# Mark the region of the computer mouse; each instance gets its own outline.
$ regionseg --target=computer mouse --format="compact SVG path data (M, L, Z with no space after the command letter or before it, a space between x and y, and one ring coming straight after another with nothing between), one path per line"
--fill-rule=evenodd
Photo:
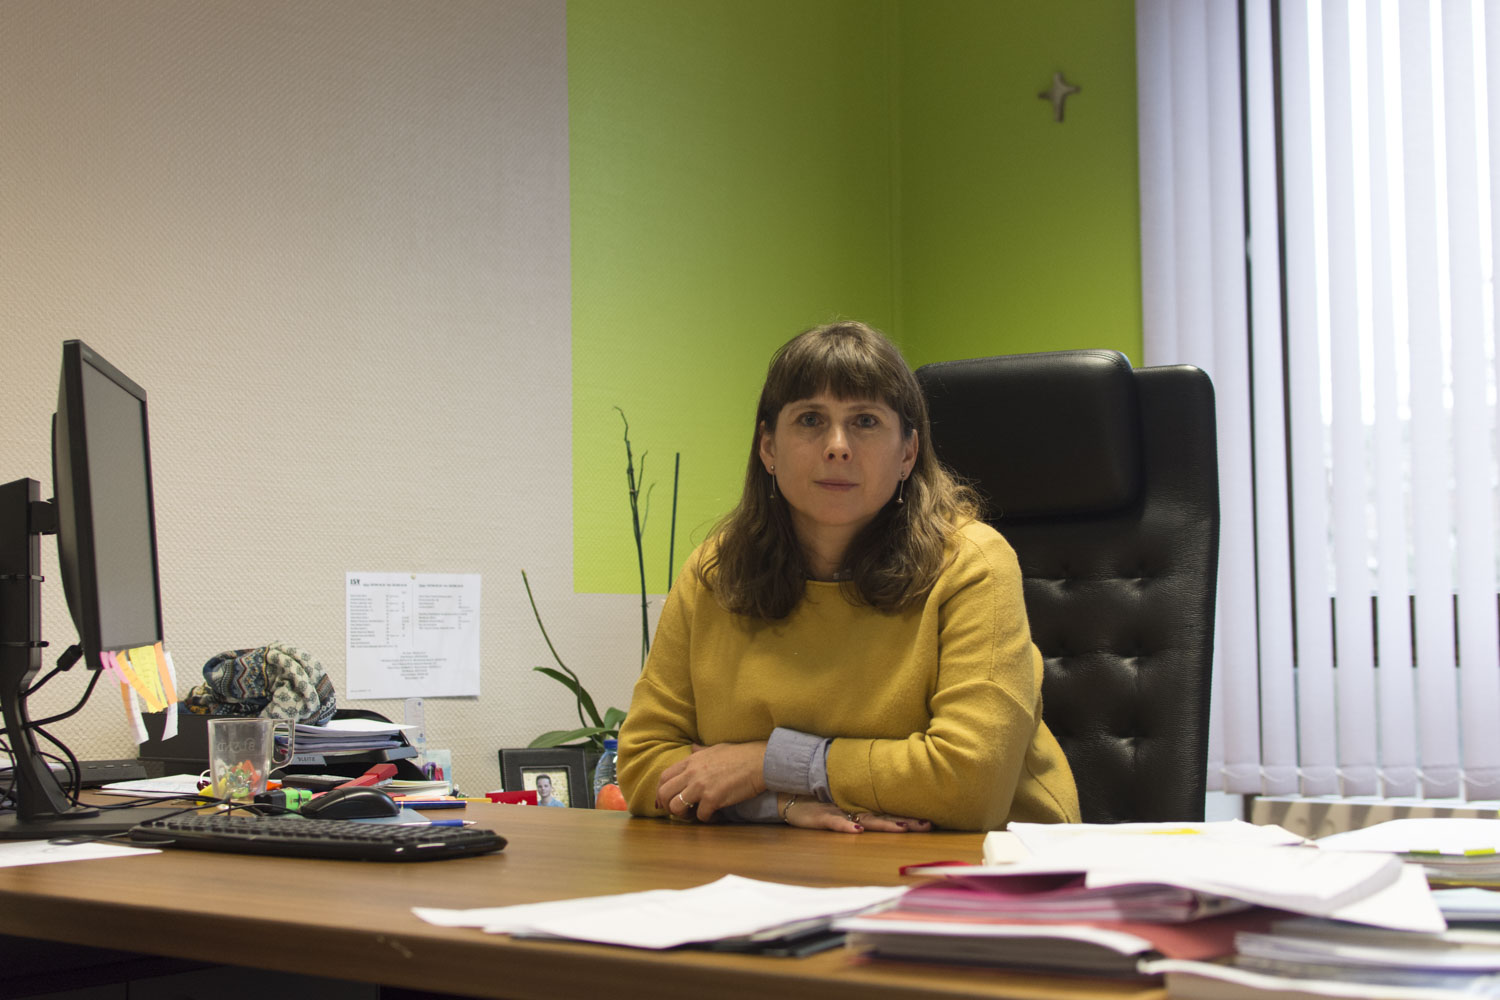
M304 817L322 819L348 819L397 816L403 807L382 790L369 786L349 786L331 790L316 797L301 807L300 812Z

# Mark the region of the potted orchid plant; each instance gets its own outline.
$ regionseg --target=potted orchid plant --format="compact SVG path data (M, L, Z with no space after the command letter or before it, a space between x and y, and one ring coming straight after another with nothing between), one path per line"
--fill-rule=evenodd
M619 708L608 707L601 714L579 675L565 664L549 636L536 605L525 570L522 577L531 609L557 667L538 666L533 669L563 684L575 697L579 726L542 733L528 745L532 748L547 748L567 745L585 747L593 759L603 751L605 738L616 738L626 713ZM641 665L643 669L650 645L649 607L643 539L648 516L652 487L646 487L644 497L640 487L645 480L647 452L641 454L638 473L629 435L629 424L623 409L615 407L623 422L627 485L633 533L638 562L641 603ZM667 586L670 590L675 557L675 526L681 453L677 453L674 461Z

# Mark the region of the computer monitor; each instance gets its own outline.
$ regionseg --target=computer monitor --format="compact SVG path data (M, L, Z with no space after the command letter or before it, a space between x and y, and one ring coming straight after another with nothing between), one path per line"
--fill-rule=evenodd
M88 667L98 669L100 653L153 645L163 640L145 391L78 340L64 343L61 377L53 426L53 475L59 561L64 592Z
M0 486L0 703L13 762L13 813L0 814L0 838L34 838L118 832L168 809L102 810L73 805L39 754L27 705L27 690L42 665L40 536L56 532L63 591L79 640L58 662L69 667L81 656L88 670L100 670L102 653L155 645L163 639L145 391L79 340L64 342L56 411L52 427L53 501L42 501L38 482L25 478Z

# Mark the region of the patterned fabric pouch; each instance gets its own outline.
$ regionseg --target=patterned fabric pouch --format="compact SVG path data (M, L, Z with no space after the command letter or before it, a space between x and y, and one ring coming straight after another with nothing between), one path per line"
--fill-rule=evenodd
M317 725L325 724L337 708L333 685L319 661L308 652L283 643L272 643L262 647L227 651L210 659L203 667L204 682L192 688L183 699L182 706L194 714L222 716L261 716Z

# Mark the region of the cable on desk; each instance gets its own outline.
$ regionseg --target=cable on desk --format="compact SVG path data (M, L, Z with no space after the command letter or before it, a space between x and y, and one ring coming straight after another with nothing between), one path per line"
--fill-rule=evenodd
M28 698L59 673L71 669L82 657L82 649L79 645L75 644L68 647L59 657L53 669L32 684L22 695ZM95 680L101 671L95 671Z
M73 707L64 712L43 719L30 721L26 733L14 734L0 726L0 736L7 740L2 745L7 756L14 758L8 741L16 739L26 740L30 732L39 735L61 751L66 757L66 762L56 755L37 748L38 755L45 760L61 763L67 772L67 783L58 780L49 767L48 772L69 801L77 806L81 787L81 769L76 756L69 747L53 736L43 727L77 714L87 702L103 671L92 671L87 687ZM82 657L82 648L75 644L68 647L58 659L53 669L30 686L23 694L23 698L28 698L59 673L71 669ZM3 800L13 800L14 777L11 785L4 790Z

